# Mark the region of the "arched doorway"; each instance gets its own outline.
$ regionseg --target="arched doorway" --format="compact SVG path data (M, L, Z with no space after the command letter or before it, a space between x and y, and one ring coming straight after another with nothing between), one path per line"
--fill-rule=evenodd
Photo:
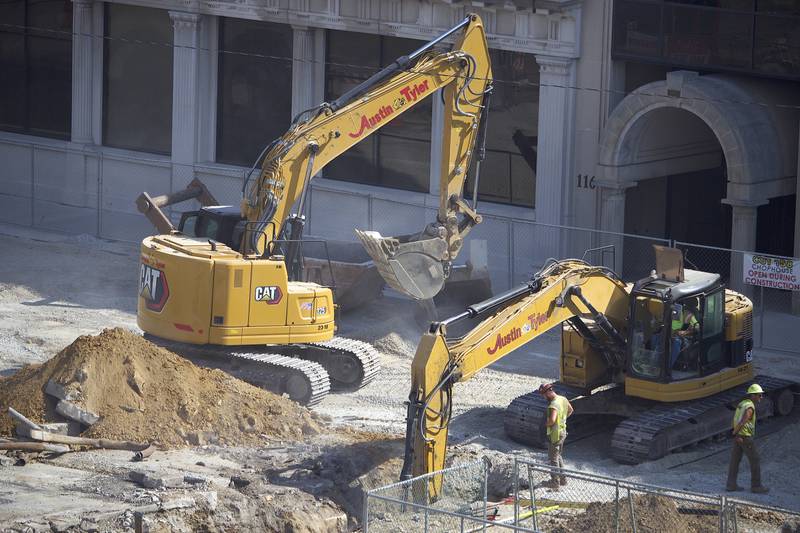
M769 205L770 199L794 195L797 169L797 116L769 103L781 101L785 92L782 87L745 79L714 75L700 76L695 72L678 71L667 74L667 79L642 86L624 98L611 114L601 137L598 164L598 181L601 186L600 225L605 230L635 233L749 251L756 250L757 220L761 217L758 207ZM792 223L784 238L791 242L794 228Z

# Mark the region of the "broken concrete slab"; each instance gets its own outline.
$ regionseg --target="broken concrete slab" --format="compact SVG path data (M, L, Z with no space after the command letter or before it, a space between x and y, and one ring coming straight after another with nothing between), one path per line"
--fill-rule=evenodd
M146 488L156 489L181 487L184 483L184 476L179 474L158 476L151 473L140 471L131 471L128 475L130 480Z
M82 398L81 392L71 387L65 386L50 379L46 385L45 390L46 393L60 400L71 402L80 401Z
M56 406L56 412L64 417L87 426L90 426L94 424L100 419L99 415L95 414L83 409L72 403L65 400L60 400Z
M82 425L78 422L71 421L67 422L53 423L41 424L42 430L58 435L79 436L83 429Z

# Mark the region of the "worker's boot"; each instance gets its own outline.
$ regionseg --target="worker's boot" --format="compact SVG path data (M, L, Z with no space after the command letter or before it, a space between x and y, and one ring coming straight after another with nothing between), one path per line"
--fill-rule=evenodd
M731 492L740 491L744 490L742 486L737 485L733 486L729 485L727 486L726 487L726 491Z
M764 486L756 486L758 487L753 487L751 488L751 492L759 494L764 494L769 492L769 488L768 488Z

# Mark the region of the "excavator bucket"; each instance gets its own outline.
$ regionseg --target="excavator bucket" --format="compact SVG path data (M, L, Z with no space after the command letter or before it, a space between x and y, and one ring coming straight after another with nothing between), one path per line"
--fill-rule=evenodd
M397 237L382 237L380 233L373 231L363 231L356 229L356 234L373 260L379 272L389 286L401 293L417 300L424 300L432 298L443 288L445 280L444 267L442 259L447 249L447 245L444 239L436 237L419 238L420 234Z

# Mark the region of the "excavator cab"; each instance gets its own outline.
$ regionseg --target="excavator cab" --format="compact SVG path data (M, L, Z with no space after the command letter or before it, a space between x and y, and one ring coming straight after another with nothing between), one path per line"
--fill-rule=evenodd
M239 249L246 222L242 217L238 206L204 206L199 210L182 213L178 231L190 237L204 238L223 243L235 250Z
M725 290L719 275L686 269L684 281L648 278L636 284L631 297L631 311L630 352L627 375L643 380L665 383L687 380L712 374L727 366L735 367L738 362L730 355L734 352L725 341Z

